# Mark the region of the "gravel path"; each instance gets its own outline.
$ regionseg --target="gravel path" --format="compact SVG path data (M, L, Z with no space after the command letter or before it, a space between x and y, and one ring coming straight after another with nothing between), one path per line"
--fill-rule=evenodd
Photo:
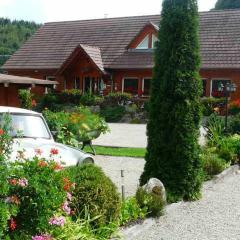
M123 157L101 156L95 156L94 158L96 164L102 167L104 171L112 180L115 183L119 190L120 193L121 191L121 170L124 170L124 174L125 176L124 180L125 186L125 190L126 196L130 196L135 194L138 186L138 181L140 176L143 171L145 160L143 159L137 158Z
M126 238L124 239L133 240L240 240L240 176L238 173L227 177L215 184L212 182L208 182L204 185L203 198L196 202L191 202L172 204L167 207L165 216L161 217L154 225L150 227L144 232L140 232L132 238Z

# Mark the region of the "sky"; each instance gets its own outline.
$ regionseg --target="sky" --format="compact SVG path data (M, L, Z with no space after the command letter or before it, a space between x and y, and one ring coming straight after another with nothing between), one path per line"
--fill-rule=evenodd
M90 19L108 17L133 16L142 15L159 14L161 10L162 0L92 0L0 0L0 17L6 17L12 19L34 21L38 23L42 23L54 21L64 21L73 20ZM217 0L198 0L199 4L199 11L207 11L213 8Z

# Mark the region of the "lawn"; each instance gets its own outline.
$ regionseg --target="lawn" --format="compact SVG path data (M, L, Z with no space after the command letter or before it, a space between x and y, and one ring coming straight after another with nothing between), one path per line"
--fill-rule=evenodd
M131 157L144 158L146 153L146 149L144 148L126 148L112 147L94 146L97 155L117 156ZM91 152L91 149L88 147L87 147L83 150L86 152Z

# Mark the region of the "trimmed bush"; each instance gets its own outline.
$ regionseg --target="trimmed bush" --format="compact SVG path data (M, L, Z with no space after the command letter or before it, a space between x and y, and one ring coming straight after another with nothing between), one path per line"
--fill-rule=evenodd
M101 109L100 113L102 117L104 117L107 122L118 122L122 119L126 112L125 107L123 106L111 106L113 107L108 107Z
M82 92L80 90L74 89L70 89L72 90L65 90L60 93L59 94L60 103L63 104L71 104L80 105L81 98L82 96Z
M21 107L27 109L32 109L35 105L36 107L36 103L34 99L33 101L33 93L32 95L31 90L27 89L20 89L18 93L21 104Z
M161 198L161 197L153 193L150 194L146 192L143 188L139 187L136 193L136 198L139 205L142 209L146 209L148 217L158 217L162 215L163 215L164 207L164 203Z
M103 106L109 106L126 105L129 101L130 103L133 99L132 95L128 93L116 92L118 93L111 93L104 97Z
M159 31L159 40L156 45L155 56L155 64L151 88L149 121L147 126L148 144L146 158L146 164L141 179L141 185L143 185L151 178L156 178L161 180L166 188L168 195L175 196L175 200L191 200L198 199L201 195L201 188L202 184L201 173L200 148L198 143L201 115L201 110L200 97L202 93L202 82L199 75L200 65L199 26L199 20L198 9L196 0L164 0L163 5Z
M92 226L97 227L102 226L115 221L119 218L120 213L121 203L120 197L116 187L108 177L104 173L100 168L94 165L83 165L79 167L69 168L64 171L69 177L72 181L76 183L75 191L74 189L73 194L73 206L78 217L85 218L85 214L87 213L91 219L96 219L92 221Z

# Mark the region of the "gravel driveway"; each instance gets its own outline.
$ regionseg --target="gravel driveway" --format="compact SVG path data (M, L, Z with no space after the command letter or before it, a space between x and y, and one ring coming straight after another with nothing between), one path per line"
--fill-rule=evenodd
M145 160L140 158L121 157L103 156L95 156L94 158L96 164L103 168L104 172L109 176L119 189L119 192L121 192L121 187L122 183L121 178L121 170L124 170L124 174L125 176L124 180L125 186L125 190L126 196L131 196L135 194L138 186L139 184L139 178L143 170L145 162Z
M156 223L143 231L143 227L139 227L140 231L139 232L135 230L133 235L127 237L124 239L133 240L240 240L240 176L238 173L227 177L215 184L212 182L208 182L204 185L203 198L196 202L190 202L173 204L168 206L164 217L159 218Z

